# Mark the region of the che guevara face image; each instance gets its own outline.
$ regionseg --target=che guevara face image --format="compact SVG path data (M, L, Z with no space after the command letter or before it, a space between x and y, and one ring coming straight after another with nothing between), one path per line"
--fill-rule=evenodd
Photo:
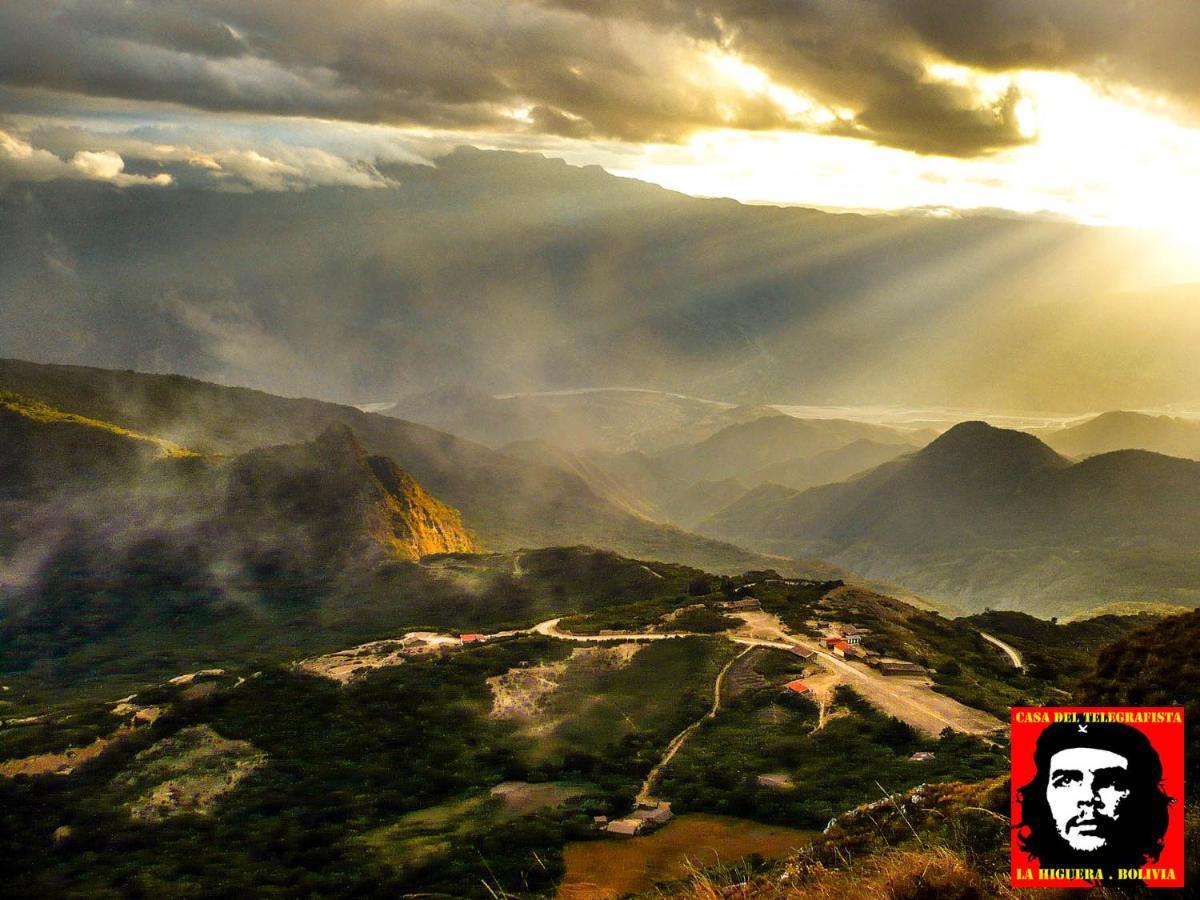
M1050 757L1046 799L1057 835L1073 850L1088 854L1106 848L1119 836L1119 824L1131 793L1129 759L1110 750L1081 746L1060 750Z
M1163 767L1159 755L1143 732L1123 723L1105 722L1089 724L1059 721L1045 728L1038 738L1034 755L1036 775L1018 791L1021 821L1016 825L1019 847L1043 868L1090 868L1108 871L1120 868L1139 868L1158 859L1162 853L1172 800L1162 789Z

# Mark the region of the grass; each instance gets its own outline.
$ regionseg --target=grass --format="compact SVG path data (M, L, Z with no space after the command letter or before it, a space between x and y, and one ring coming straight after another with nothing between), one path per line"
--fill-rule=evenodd
M134 440L153 444L164 458L186 458L200 456L196 452L163 438L135 431L101 420L63 411L37 400L24 397L10 392L0 391L0 406L35 422L47 424L59 424L76 425L98 429Z
M947 731L940 739L921 738L908 725L878 712L846 686L837 689L835 705L849 712L831 715L822 730L815 730L818 709L808 700L782 696L776 686L748 692L732 700L715 719L701 727L666 770L659 794L674 803L677 811L702 811L807 827L820 827L843 808L881 797L881 786L896 791L923 783L990 776L1007 769L1006 756L973 738ZM790 775L795 788L783 792L757 783L757 775L780 773ZM912 763L907 758L919 749L935 752L934 760ZM771 711L781 708L787 715L770 715Z
M629 772L648 770L667 741L706 711L711 703L713 683L721 667L736 651L733 644L717 639L690 637L656 642L637 652L626 666L614 669L569 668L558 689L548 699L544 717L561 723L529 744L527 758L540 762L565 759L569 754L583 761L590 757L614 757Z

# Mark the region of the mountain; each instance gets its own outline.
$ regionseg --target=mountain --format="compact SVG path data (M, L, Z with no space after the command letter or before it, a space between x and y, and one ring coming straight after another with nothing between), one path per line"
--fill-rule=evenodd
M227 387L183 377L0 360L0 388L69 412L109 422L126 429L155 435L206 456L235 455L269 445L306 443L332 425L349 426L368 454L388 457L435 496L461 511L464 523L482 545L497 550L584 543L642 558L687 563L722 572L771 567L802 573L832 574L830 567L773 559L643 518L602 499L577 475L546 465L532 464L424 426L323 401L285 398L243 388Z
M1050 433L1043 438L1053 448L1067 456L1080 457L1126 449L1140 449L1183 458L1200 459L1200 421L1162 415L1154 416L1141 413L1117 411L1105 413L1085 422Z
M1155 283L1156 241L1131 232L1015 218L844 215L689 197L648 184L527 154L458 149L426 165L385 167L396 186L378 190L319 188L299 192L129 191L81 181L0 185L0 356L117 368L172 369L198 378L350 403L387 401L463 383L494 394L613 386L647 388L738 403L889 404L1064 410L1147 407L1194 400L1200 320L1194 315L1196 287L1117 294L1113 285ZM492 445L557 434L503 433L483 441Z
M881 444L908 445L913 441L912 433L880 425L836 419L804 419L778 414L724 428L703 441L664 452L657 457L670 469L686 473L690 480L719 480L736 477L753 484L768 479L757 476L770 467L792 463L797 459L836 450L860 440L871 440Z
M417 560L429 554L478 552L479 548L463 526L458 512L430 495L389 458L369 455L348 427L334 424L311 443L271 447L245 453L229 463L222 518L239 541L252 547L251 555L264 555L275 562L284 551L291 557L301 554L344 566L361 558Z
M736 478L731 477L719 481L701 480L675 495L670 502L673 520L686 527L694 527L737 500L745 494L746 486Z
M511 443L500 448L500 452L508 456L541 466L549 466L577 476L597 495L615 506L639 517L664 521L670 518L658 502L664 496L661 473L650 459L638 451L620 453L581 450L573 452L545 440L531 439Z
M846 482L800 491L765 487L752 492L702 525L701 531L776 552L816 553L865 575L893 581L971 609L988 605L1046 614L1071 613L1113 601L1154 600L1192 606L1200 602L1194 583L1199 570L1194 551L1200 536L1200 463L1139 451L1108 453L1073 464L1030 435L974 422L957 425L918 453L892 461Z
M919 449L920 445L914 443L908 444L886 443L864 438L854 441L844 446L765 467L750 477L750 482L773 482L799 491L815 486L846 480L852 476Z
M426 425L494 447L531 440L545 441L569 450L595 450L609 452L643 451L652 453L683 443L697 442L726 426L777 413L765 407L740 406L650 390L620 389L593 389L496 397L463 384L404 397L392 404L380 403L378 412Z

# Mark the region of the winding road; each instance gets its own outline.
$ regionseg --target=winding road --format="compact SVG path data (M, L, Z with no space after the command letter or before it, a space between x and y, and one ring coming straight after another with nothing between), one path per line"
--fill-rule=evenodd
M980 634L984 639L1000 649L1009 656L1015 668L1024 672L1025 667L1022 658L1017 650L1010 645L991 635L981 631Z

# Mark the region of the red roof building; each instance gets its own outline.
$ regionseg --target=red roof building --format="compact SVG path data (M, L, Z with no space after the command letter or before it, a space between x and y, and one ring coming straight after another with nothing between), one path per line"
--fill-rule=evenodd
M460 634L460 640L464 643L469 643L486 641L488 635L472 633L470 634Z
M798 694L804 694L811 693L811 689L802 680L795 680L786 684L785 686L788 690Z

